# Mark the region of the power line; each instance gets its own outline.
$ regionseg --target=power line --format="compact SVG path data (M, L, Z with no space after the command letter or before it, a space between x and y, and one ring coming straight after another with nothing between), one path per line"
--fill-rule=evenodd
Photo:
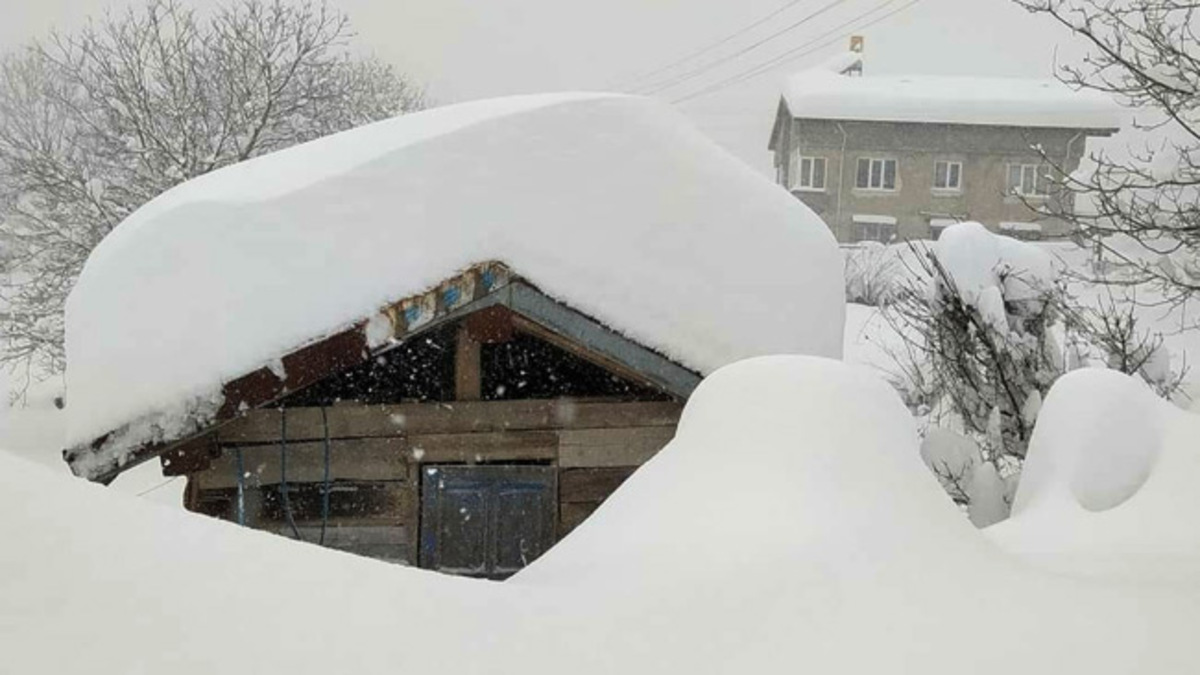
M790 49L764 62L709 85L698 91L671 101L673 103L679 103L751 79L771 70L778 65L796 60L844 39L854 33L871 26L915 4L921 0L914 0L895 10L848 32L829 38L829 36L893 4L899 0L886 0L878 5L832 28L802 45ZM816 46L812 42L819 42Z
M142 491L136 494L137 497L141 497L164 487L178 480L182 476L174 476L152 487Z
M789 50L766 62L729 77L683 97L671 100L673 104L680 103L713 93L728 87L757 77L773 70L776 66L796 60L844 39L857 32L873 26L918 4L922 0L911 0L905 4L883 15L848 32L841 34L814 46L806 45ZM884 8L898 0L887 0L871 10L840 25L816 39L821 39Z
M635 77L627 81L626 85L618 87L623 89L655 77L710 51L722 46L764 24L797 5L807 0L791 0L785 4L759 19L712 43L706 45L678 59L651 71Z
M753 51L778 38L789 33L848 1L849 0L833 0L814 12L809 14L795 22L741 49L696 68L658 83L638 88L637 92L647 95L656 93L690 80L738 57Z

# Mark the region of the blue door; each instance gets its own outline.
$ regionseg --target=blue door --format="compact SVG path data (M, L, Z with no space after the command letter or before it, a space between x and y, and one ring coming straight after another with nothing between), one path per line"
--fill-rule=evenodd
M421 547L420 563L422 567L459 575L497 579L506 578L537 558L554 543L557 517L557 483L555 467L518 465L445 465L424 467L422 471Z

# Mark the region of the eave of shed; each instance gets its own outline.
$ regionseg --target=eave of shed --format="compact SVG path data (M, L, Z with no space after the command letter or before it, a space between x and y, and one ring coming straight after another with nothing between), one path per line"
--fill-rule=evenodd
M224 383L218 397L195 402L188 409L148 415L89 443L64 450L64 457L75 474L104 484L134 466L174 450L224 424L347 369L379 357L411 339L441 325L492 307L505 307L521 317L527 327L552 343L574 346L591 361L685 400L701 379L699 374L625 337L596 320L548 296L498 262L486 262L474 266L424 293L392 303L348 328L295 349L270 364Z

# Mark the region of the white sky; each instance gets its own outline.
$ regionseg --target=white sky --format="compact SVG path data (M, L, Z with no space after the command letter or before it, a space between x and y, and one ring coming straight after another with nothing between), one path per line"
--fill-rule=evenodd
M609 90L725 37L786 4L786 0L337 0L331 3L350 14L360 45L424 81L436 101L446 103L508 94L560 90ZM1068 35L1047 19L1029 15L1008 0L921 0L914 6L864 31L868 72L1045 77L1051 75L1056 52L1065 59ZM765 173L771 165L766 146L782 78L845 48L845 39L735 86L679 105L708 135ZM779 54L831 39L851 28L828 35L829 30L881 4L886 0L843 0L821 16L694 79L656 95L670 101L758 65ZM69 29L106 8L123 6L126 0L0 0L0 49L7 49L56 27ZM663 76L690 70L745 47L828 5L833 0L798 0L794 6L759 28ZM864 22L906 4L910 0L894 0ZM212 6L216 0L192 0L196 6Z

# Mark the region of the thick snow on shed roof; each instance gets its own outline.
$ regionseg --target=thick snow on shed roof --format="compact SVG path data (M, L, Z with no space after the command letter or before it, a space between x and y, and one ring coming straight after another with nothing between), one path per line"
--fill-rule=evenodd
M404 672L489 673L719 673L815 672L832 674L895 673L1008 675L1195 673L1200 661L1194 647L1200 604L1195 587L1140 584L1102 585L1029 569L1001 554L959 514L918 458L915 423L889 384L865 370L807 357L770 357L739 363L711 375L689 399L676 439L631 478L587 521L543 557L505 583L450 577L359 558L195 515L157 508L0 456L0 622L5 662L16 672L77 673L384 673Z
M785 352L840 356L843 304L840 255L828 230L809 209L705 138L672 109L647 99L611 95L565 94L500 99L440 108L367 126L221 170L180 185L134 213L94 250L67 304L68 445L86 442L151 411L168 411L190 398L210 397L228 380L375 312L384 304L422 292L474 263L498 259L554 297L700 373L747 356Z
M1114 131L1120 127L1120 109L1112 99L1098 92L1072 90L1057 80L920 75L848 76L839 73L847 66L844 58L835 57L823 65L791 76L784 85L783 95L791 115L797 118L1065 128Z

